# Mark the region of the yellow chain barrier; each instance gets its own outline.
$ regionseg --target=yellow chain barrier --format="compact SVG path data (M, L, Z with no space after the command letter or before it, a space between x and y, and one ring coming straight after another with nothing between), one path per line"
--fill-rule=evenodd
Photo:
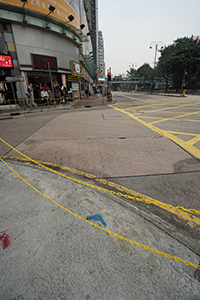
M58 175L78 183L89 187L92 188L103 191L107 193L128 199L136 201L154 205L162 208L163 207L167 208L168 209L176 209L177 211L181 211L188 212L191 214L200 214L200 211L195 209L187 209L181 206L179 206L175 207L170 204L160 203L162 202L157 202L140 198L126 194L120 193L121 192L116 192L112 190L105 189L100 187L89 184L80 180L75 179L71 177L56 171L30 158L24 154L19 151L15 148L10 145L5 141L1 138L0 137L0 141L1 141L13 150L27 159L32 162L40 166L45 169Z
M3 108L4 105L14 105L14 107L17 103L18 108L20 107L24 108L31 107L29 106L36 108L32 103L28 104L29 105L25 104L25 102L28 100L25 98L21 98L23 99L17 99L15 104L15 100L14 99L4 100L3 103L1 103L0 107L1 109L1 104ZM37 105L38 106L49 105L47 104L52 105L60 103L63 104L63 100L62 102L60 98L55 98L55 102L54 104L54 99L48 98L49 99L45 99L42 101L46 100L45 102L39 103L43 100L41 99L34 99L34 101ZM19 101L24 103L24 105L21 105L19 106Z
M16 175L24 182L30 187L42 196L54 204L70 214L79 219L93 226L94 227L99 229L122 240L126 240L125 241L134 245L140 247L144 249L160 255L164 257L169 258L177 262L181 262L188 266L190 266L195 267L195 268L200 270L200 265L196 265L188 261L180 259L179 257L172 256L168 254L157 250L153 248L151 248L147 246L132 240L123 236L113 232L103 227L91 222L80 216L74 213L58 203L52 199L45 195L33 186L28 182L21 176L15 171L0 157L0 160ZM74 180L74 181L79 182L78 180ZM88 184L82 183L85 185L87 185Z
M63 101L63 96L61 97L55 97L55 103L53 98L47 98L42 100L42 98L38 99L34 99L34 102L38 105L36 106L50 105L61 104L65 104L69 101ZM4 105L14 105L14 107L17 103L17 106L24 108L31 107L29 106L36 108L32 103L28 104L29 105L25 104L25 103L27 100L26 98L22 98L20 99L16 99L18 100L12 99L4 100L1 104L0 102L0 107ZM68 100L72 102L75 100L79 100L77 101L83 100L87 100L91 98L85 98L80 96L76 99L71 98L73 97L68 97ZM25 105L19 105L19 102L24 102L24 104ZM42 102L40 101L46 101L44 102L40 103Z

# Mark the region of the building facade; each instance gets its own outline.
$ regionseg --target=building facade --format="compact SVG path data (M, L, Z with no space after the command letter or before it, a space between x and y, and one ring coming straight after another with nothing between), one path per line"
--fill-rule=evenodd
M40 1L31 0L27 2L27 0L0 0L0 92L1 96L0 101L4 100L5 96L10 99L16 98L19 99L26 97L27 86L31 83L33 86L35 100L41 97L41 89L52 90L52 98L59 98L59 87L66 86L72 100L80 98L84 93L86 87L92 90L95 74L92 62L89 55L92 50L90 36L87 36L88 27L87 20L83 18L84 5L77 0L70 4L71 0L60 0L55 6L53 1L42 0ZM8 77L14 77L12 86L7 80ZM85 24L80 23L84 19Z
M94 68L96 72L97 78L99 77L98 71L99 69L98 50L98 0L83 0L84 2L85 10L87 18L89 29L92 44L93 52L93 60Z
M102 31L98 31L98 62L99 70L98 74L99 72L99 77L101 78L105 78L105 69L104 52L104 42L103 38Z

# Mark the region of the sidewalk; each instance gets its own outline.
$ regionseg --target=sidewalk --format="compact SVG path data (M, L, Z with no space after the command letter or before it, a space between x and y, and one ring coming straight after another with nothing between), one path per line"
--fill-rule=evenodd
M88 98L82 99L75 102L77 103L72 104L72 107L83 107L83 106L87 107L99 105L106 105L111 102L107 101L107 97L105 95L104 97L101 95L97 96L93 95Z
M194 278L195 268L173 260L132 244L131 240L154 249L191 262L195 264L199 264L199 257L184 246L148 221L144 219L134 212L126 202L119 201L117 197L81 184L78 176L73 175L74 181L59 176L36 166L12 162L7 160L8 164L23 178L43 194L39 194L24 182L6 166L0 161L1 181L1 212L0 225L1 231L6 230L10 237L11 242L9 247L4 250L0 247L0 267L1 271L0 290L0 298L5 300L12 299L40 300L59 299L117 300L126 299L150 300L159 299L199 299L200 291L200 283ZM100 230L82 220L86 218L104 229ZM105 231L106 230L129 239L126 241ZM90 180L85 180L86 184L96 184ZM97 215L99 220L94 220Z
M98 95L100 96L98 96L93 95L88 98L86 98L78 100L68 103L60 103L48 105L39 105L36 107L27 108L17 106L13 104L11 105L0 105L0 117L13 115L20 114L32 113L35 112L52 110L61 109L65 109L83 107L90 107L94 106L107 105L111 103L112 103L112 101L108 101L106 96Z

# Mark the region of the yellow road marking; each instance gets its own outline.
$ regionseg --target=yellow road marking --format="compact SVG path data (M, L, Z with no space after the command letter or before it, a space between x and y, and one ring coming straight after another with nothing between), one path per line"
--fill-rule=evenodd
M161 123L163 119L164 121L168 119L166 119L158 117L155 116L155 117L144 116L137 113L137 117L138 116L143 119L154 119L161 120ZM200 121L200 120L196 120L184 119L176 119L176 121L191 122L195 122L199 123ZM149 122L150 125L150 123L153 124L153 122ZM131 111L133 110L128 110ZM174 118L169 118L172 119ZM134 111L136 111L135 109Z
M166 100L166 98L159 98L159 101L157 102L152 103L152 99L142 102L142 101L138 103L142 104L141 103L147 104L149 100L149 104L147 105L138 105L137 108L152 107L158 105L158 106L165 105L166 105L166 101L167 102L168 106L171 102L172 104L179 103L180 105L176 106L172 106L171 108L175 108L180 106L181 104L181 103L185 103L186 102L185 106L186 105L189 105L188 102L188 100L186 101L187 100L183 101L179 101L181 100L173 101L175 100L171 98ZM200 104L198 102L192 103L190 101L190 105L194 105ZM118 103L119 106L122 106L127 103L131 103L130 102L126 102L122 104ZM163 100L164 101L163 103L159 102ZM129 104L132 105L132 104L133 103Z
M144 113L160 112L165 111L171 109L175 109L179 108L180 109L181 107L195 105L198 103L191 104L191 103L189 104L184 104L184 105L182 104L180 105L167 107L163 108L159 108L155 110L149 110L151 111L147 110L144 110ZM166 106L166 103L162 104L164 105L165 104ZM139 108L139 107L140 106L136 107ZM141 107L143 107L142 105Z
M155 117L157 116L153 117L145 116L141 115L140 117L143 119L157 119L161 120L164 118L159 117ZM138 113L137 115L139 115Z
M170 133L180 135L185 135L192 136L196 136L196 134L192 133L179 132L173 131L169 131Z
M152 124L154 124L167 121L172 120L183 117L188 116L190 116L196 114L200 114L200 111L195 112L189 113L188 113L176 116L169 118L163 118L162 120L158 120L151 123ZM179 120L180 122L180 119Z
M93 174L78 170L52 163L48 162L37 161L37 163L51 167L59 168L62 170L77 174L96 181L104 185L106 185L117 190L121 192L126 193L132 196L143 199L152 201L153 203L157 203L163 205L163 202L157 200L130 189L123 186L107 180L99 178L94 175ZM195 226L200 226L200 218L197 217L186 212L180 211L178 211L175 207L169 208L162 206L161 208L177 216L181 219L187 221L189 226L192 228L197 227ZM18 161L29 162L29 160L25 158L17 157L11 157L10 159ZM2 156L3 159L7 158L7 156Z
M121 111L121 112L126 114L140 123L152 130L168 138L173 141L179 145L184 149L199 159L200 159L200 150L193 146L186 143L186 142L179 138L175 136L171 133L169 131L163 130L154 126L150 123L148 123L133 114L127 112L123 109L119 109L119 108L112 106L114 105L109 105L109 107L111 107L116 110ZM194 133L193 135L195 135Z
M184 119L175 119L178 121L191 122L200 122L200 120L196 120Z
M17 176L25 183L35 191L42 196L57 206L70 214L75 217L89 224L94 227L99 229L120 239L137 246L143 248L143 249L152 251L152 252L168 258L172 259L177 262L181 262L188 266L192 266L200 270L200 265L197 265L185 260L183 260L178 257L172 256L164 252L159 251L153 248L151 248L147 246L137 242L118 234L113 232L86 219L74 213L68 209L52 199L41 192L28 182L13 169L0 157L0 160Z
M166 111L168 112L164 111L160 111L159 113L160 115L163 114L176 114L179 112L173 111ZM150 114L155 112L151 111L140 110L139 109L138 114L143 113L141 114L148 113ZM124 109L127 110L129 109Z
M186 142L188 145L193 145L200 141L200 135L196 135L195 137L191 139Z

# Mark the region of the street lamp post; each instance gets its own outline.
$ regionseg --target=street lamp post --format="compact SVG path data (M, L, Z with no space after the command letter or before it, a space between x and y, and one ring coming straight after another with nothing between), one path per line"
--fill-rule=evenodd
M154 79L155 69L156 63L157 51L163 48L163 44L164 45L162 41L159 41L157 44L154 40L150 45L149 49L150 48L151 50L154 45L155 47L155 51L154 62L153 73L152 78L151 93L152 95L154 84ZM160 49L157 48L161 47L160 48Z

